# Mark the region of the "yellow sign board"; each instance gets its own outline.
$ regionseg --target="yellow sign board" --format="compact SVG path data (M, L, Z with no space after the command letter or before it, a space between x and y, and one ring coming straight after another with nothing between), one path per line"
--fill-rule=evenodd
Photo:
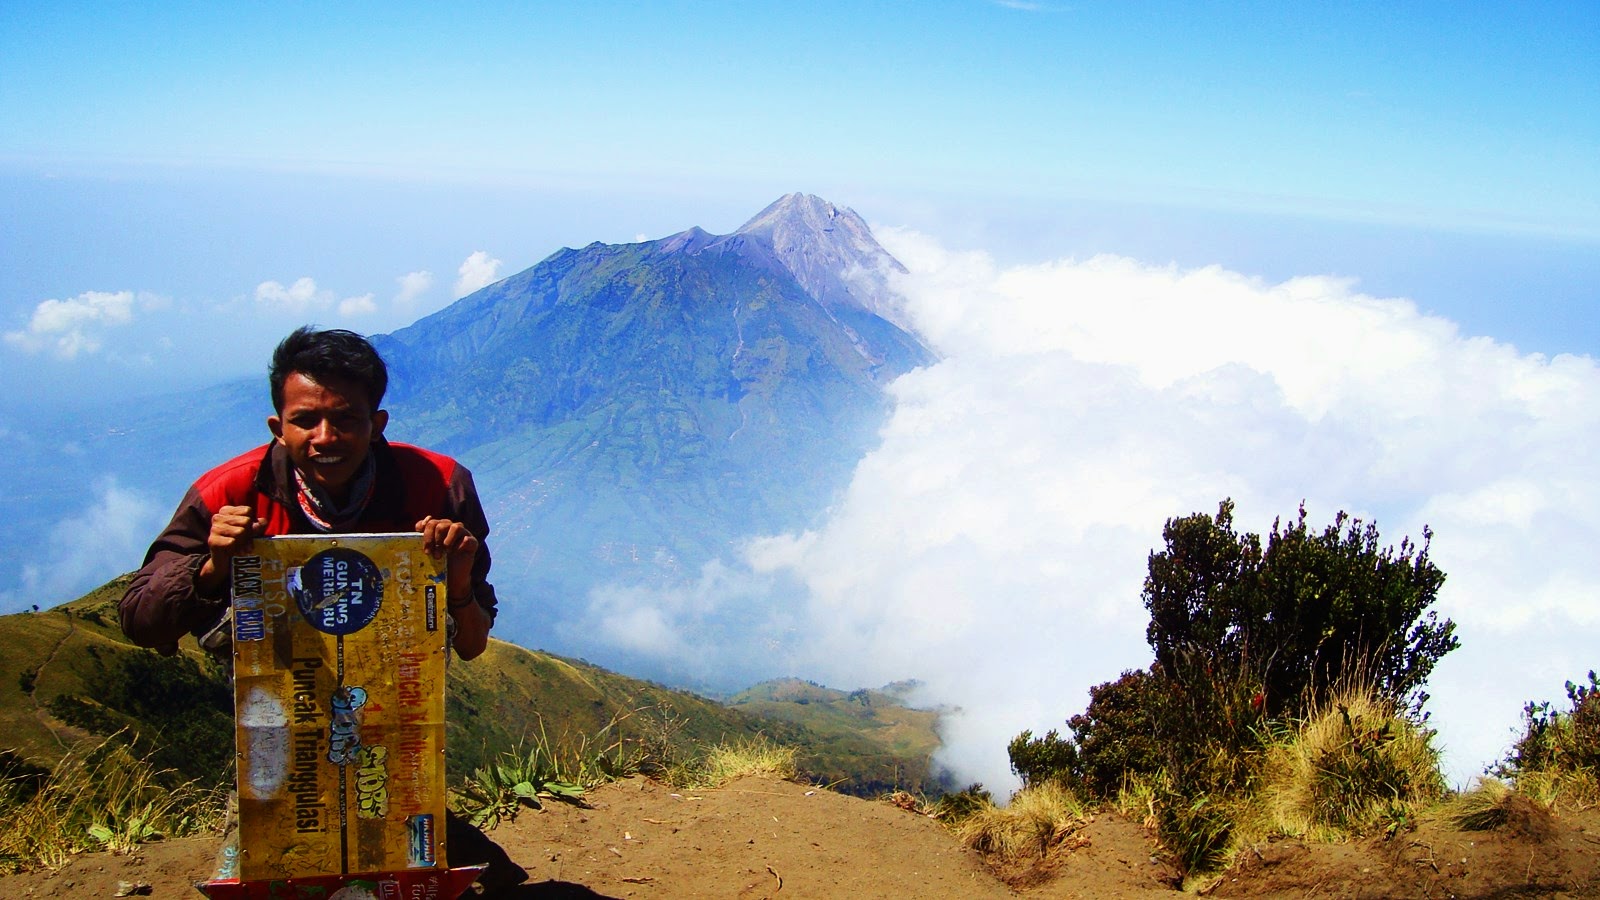
M234 678L239 799L239 878L244 881L355 873L444 868L444 719L446 631L444 563L424 553L420 534L286 536L255 540L251 555L235 558L232 570Z

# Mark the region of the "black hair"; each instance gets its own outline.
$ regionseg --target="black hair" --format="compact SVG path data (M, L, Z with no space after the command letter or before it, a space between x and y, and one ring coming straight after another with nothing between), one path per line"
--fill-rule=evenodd
M274 409L281 414L284 404L284 385L290 374L298 372L316 381L334 377L354 382L364 388L372 411L379 409L387 384L387 369L385 363L372 345L361 335L343 329L316 330L311 326L302 326L281 341L274 352L269 372L269 378Z

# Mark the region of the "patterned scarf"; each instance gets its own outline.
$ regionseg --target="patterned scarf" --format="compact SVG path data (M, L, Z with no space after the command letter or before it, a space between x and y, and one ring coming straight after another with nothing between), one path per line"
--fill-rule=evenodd
M342 508L336 506L326 492L308 482L300 470L292 467L297 487L297 497L301 510L314 528L323 533L349 533L360 519L373 495L376 481L376 464L370 451L352 482L347 504Z

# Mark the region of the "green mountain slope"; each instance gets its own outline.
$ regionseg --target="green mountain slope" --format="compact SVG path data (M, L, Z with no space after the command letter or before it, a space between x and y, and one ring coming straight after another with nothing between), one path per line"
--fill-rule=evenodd
M916 785L915 789L933 792L948 787L930 779L928 763L940 744L937 733L938 711L905 706L905 695L916 685L902 682L876 690L842 691L795 679L778 679L757 685L728 699L729 707L765 719L789 722L827 741L861 748L858 758L869 765L856 764L858 780L873 782L877 792Z
M928 776L928 757L935 745L932 713L907 710L879 693L871 716L852 715L850 695L832 691L841 713L832 717L792 714L802 706L775 696L730 705L494 639L483 657L449 667L447 703L448 768L452 778L463 777L501 752L538 741L594 749L618 739L649 749L658 760L686 761L711 744L761 737L800 748L803 775L849 792L872 795L894 787L931 792L939 788ZM232 778L231 692L224 673L188 640L171 659L130 645L119 630L115 607L130 578L123 575L79 599L49 610L0 616L0 644L12 650L0 656L0 750L37 765L53 766L74 746L117 734L179 778L223 783Z

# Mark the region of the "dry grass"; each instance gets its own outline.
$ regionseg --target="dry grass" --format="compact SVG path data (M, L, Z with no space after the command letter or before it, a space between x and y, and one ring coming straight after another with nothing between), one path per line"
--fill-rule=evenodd
M1438 820L1449 827L1466 831L1490 831L1503 827L1511 819L1513 801L1518 795L1507 785L1498 779L1484 778L1478 780L1472 789L1448 798L1428 813L1428 818Z
M1158 826L1157 808L1161 791L1161 787L1154 776L1142 776L1125 780L1112 804L1112 808L1127 819L1140 822L1143 827L1153 830Z
M5 805L6 828L0 831L0 867L13 871L38 865L59 866L71 855L87 850L130 851L143 842L213 830L220 826L226 807L224 794L183 784L175 789L159 782L160 773L113 737L93 747L73 749L32 796Z
M1396 831L1443 797L1446 788L1438 767L1438 754L1431 744L1432 733L1411 722L1389 703L1362 692L1343 692L1268 748L1263 773L1255 793L1268 830L1319 840L1337 840L1378 830Z
M1043 857L1054 847L1060 844L1085 823L1086 809L1082 801L1069 789L1053 781L1024 788L1013 796L1005 808L991 805L961 819L955 826L956 833L967 846L1010 862Z
M700 758L683 765L670 768L667 773L667 782L681 787L714 788L743 777L758 776L789 780L798 776L797 748L777 745L763 737L710 747Z
M1540 803L1579 810L1592 808L1600 804L1600 775L1591 769L1579 767L1566 768L1555 767L1519 773L1515 780L1517 791Z

